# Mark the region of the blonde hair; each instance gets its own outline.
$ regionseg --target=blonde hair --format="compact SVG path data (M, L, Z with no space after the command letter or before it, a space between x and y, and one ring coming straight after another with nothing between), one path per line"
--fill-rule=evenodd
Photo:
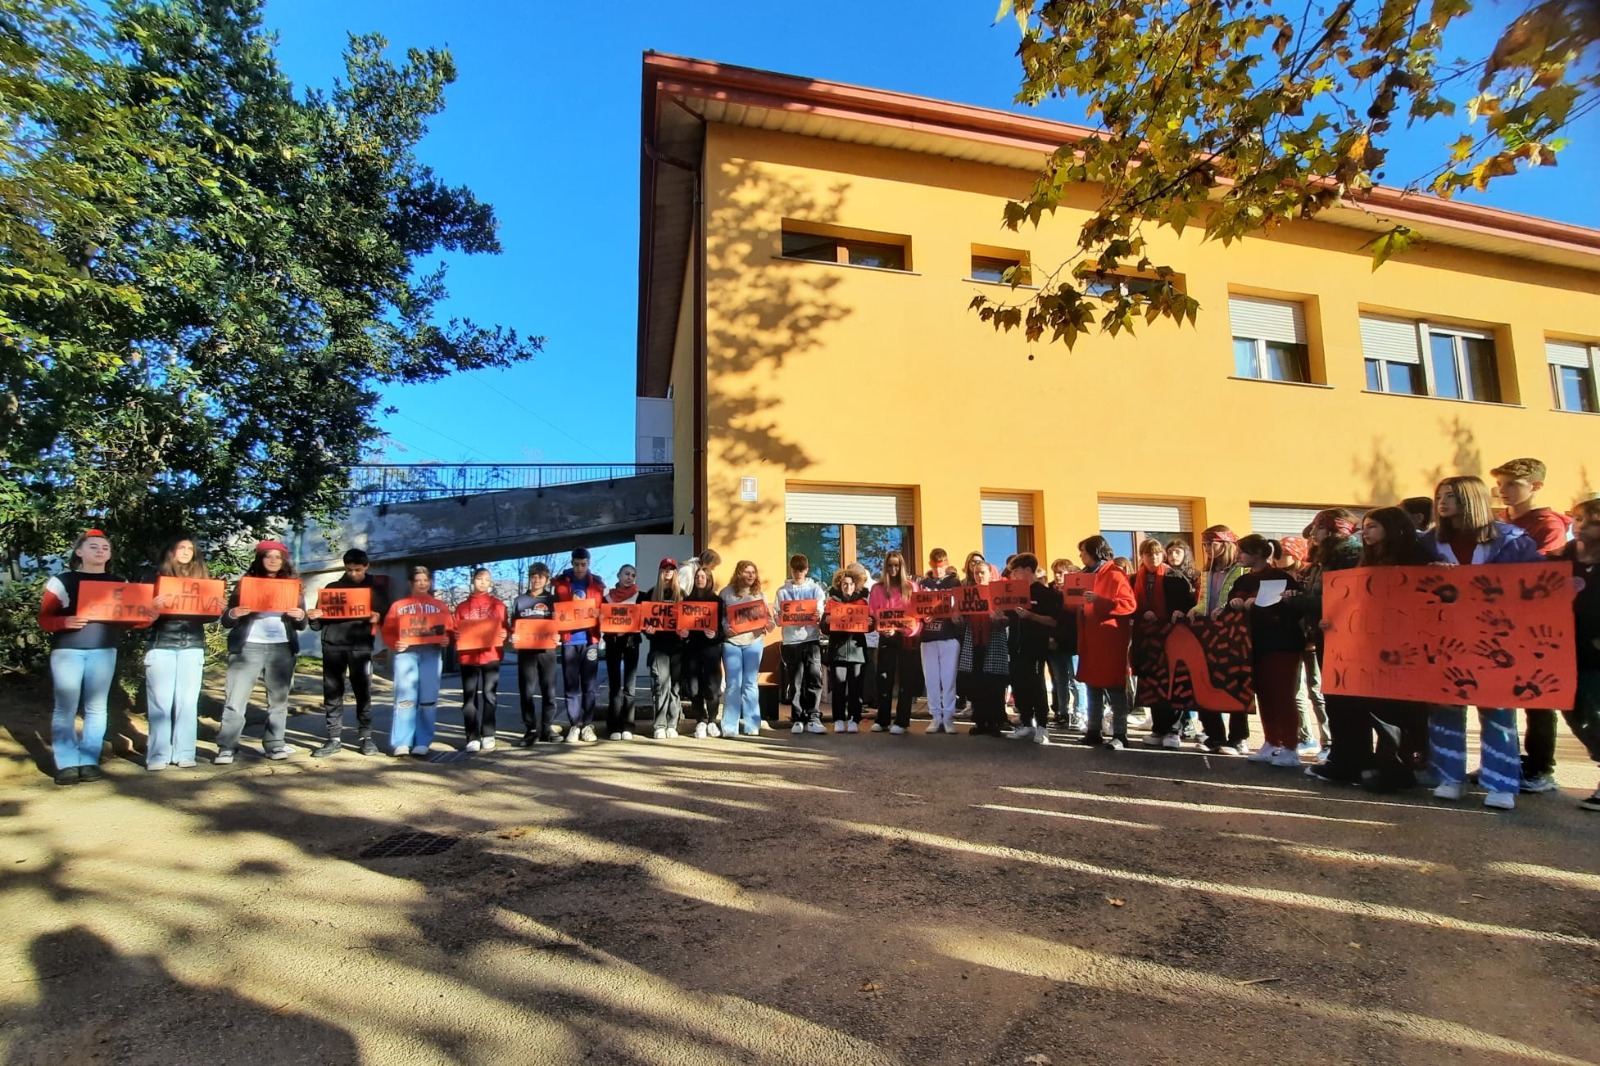
M736 563L728 588L736 595L762 595L759 569L753 561L747 560L741 560ZM741 591L740 584L740 574L748 567L754 574L754 578L749 587Z
M1434 493L1435 509L1439 539L1445 541L1471 533L1477 543L1488 543L1493 539L1495 523L1491 495L1485 483L1477 476L1452 476L1439 481ZM1438 514L1437 502L1440 492L1450 488L1457 501L1459 514L1447 518Z

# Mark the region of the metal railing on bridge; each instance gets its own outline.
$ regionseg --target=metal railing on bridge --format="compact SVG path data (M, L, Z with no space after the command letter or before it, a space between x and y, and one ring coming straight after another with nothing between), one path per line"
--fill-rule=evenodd
M615 480L656 473L672 473L672 463L643 464L365 464L352 466L349 493L356 506L372 506L522 489L533 489Z

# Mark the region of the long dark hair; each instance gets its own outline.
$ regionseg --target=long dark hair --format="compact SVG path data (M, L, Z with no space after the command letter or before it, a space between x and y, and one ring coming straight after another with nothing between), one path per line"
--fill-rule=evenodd
M180 533L170 538L166 543L158 563L158 575L163 576L189 578L206 578L210 576L199 542L192 536ZM187 542L194 546L194 556L188 564L180 564L175 561L175 555L178 545Z
M1384 566L1419 565L1427 561L1414 521L1408 512L1401 508L1392 506L1375 509L1364 516L1363 521L1372 521L1384 529L1384 538L1375 545L1363 543L1359 566Z
M283 553L283 562L279 571L275 575L264 568L264 558L267 552L258 552L246 572L244 576L257 577L272 577L288 579L296 577L296 572L292 560L287 553Z

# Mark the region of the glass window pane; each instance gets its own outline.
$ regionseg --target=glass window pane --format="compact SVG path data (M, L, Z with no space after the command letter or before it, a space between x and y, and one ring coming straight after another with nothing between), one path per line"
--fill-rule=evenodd
M972 256L971 276L973 279L993 282L1002 282L1013 280L1020 284L1028 283L1027 273L1018 261L984 256ZM1006 270L1014 270L1011 280L1005 277Z
M790 523L786 525L787 556L797 553L805 554L809 561L812 576L825 583L831 579L832 575L841 565L840 557L842 537L842 526L836 524ZM767 573L767 567L758 563L762 572L763 586L769 593L780 585L787 576L787 557L778 566L778 573Z
M1571 367L1552 367L1555 377L1557 407L1562 410L1594 413L1599 410L1592 375L1587 371Z
M920 574L919 560L911 555L912 539L912 526L856 525L856 558L875 576L881 573L883 557L890 551L899 550L907 555L907 571L912 574Z
M1254 339L1234 337L1235 376L1249 378L1255 378L1260 376L1256 366L1256 355L1257 343Z
M1467 398L1489 402L1500 402L1499 378L1494 356L1494 346L1491 340L1472 338L1459 338L1464 349L1465 363L1468 380L1465 391Z
M797 258L829 262L837 262L837 239L807 234L784 232L782 239L782 253L784 257Z
M1368 359L1365 362L1366 390L1375 392L1384 391L1381 373L1380 360Z
M905 269L904 249L899 246L864 242L851 241L847 242L848 262L854 265L901 270Z
M1420 366L1402 363L1386 362L1386 368L1389 390L1394 393L1416 395L1424 395L1424 382Z
M1303 345L1266 342L1267 368L1266 377L1271 380L1301 382L1307 381L1306 364L1306 349Z
M997 566L1003 566L1007 557L1020 551L1017 526L985 524L983 528L982 550L985 558Z
M1102 535L1111 547L1115 556L1130 558L1134 558L1136 538L1142 538L1144 534L1138 531L1102 531Z
M1456 369L1455 350L1455 338L1449 335L1429 333L1431 364L1434 377L1435 390L1434 395L1446 398L1462 398L1461 386Z

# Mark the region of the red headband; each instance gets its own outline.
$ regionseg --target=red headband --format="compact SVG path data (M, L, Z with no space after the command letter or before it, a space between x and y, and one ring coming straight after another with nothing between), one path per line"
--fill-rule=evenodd
M278 551L286 557L289 555L289 548L282 542L274 540L264 540L258 542L255 548L256 554L260 555L270 551Z
M1337 518L1327 512L1318 513L1312 524L1313 528L1321 528L1329 531L1342 538L1352 536L1356 528L1353 520L1342 518Z
M1203 543L1212 543L1223 542L1233 544L1238 544L1238 536L1231 531L1225 529L1220 531L1206 531L1202 536Z
M106 534L102 530L92 528L85 530L82 534L83 538L95 537L106 538Z
M1285 554L1299 560L1307 559L1309 548L1306 538L1296 536L1286 536L1280 539Z

